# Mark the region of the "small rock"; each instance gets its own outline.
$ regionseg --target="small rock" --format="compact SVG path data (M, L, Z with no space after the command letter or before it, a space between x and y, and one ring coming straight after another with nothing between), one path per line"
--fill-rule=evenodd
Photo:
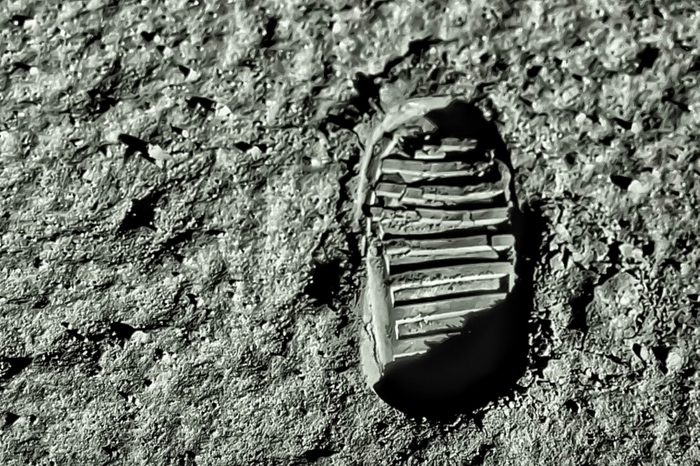
M563 256L561 253L557 253L550 259L549 264L551 269L555 271L563 270L567 269L564 263Z
M631 129L632 133L636 135L641 134L642 130L643 132L643 127L641 123L640 122L635 120L632 124Z
M644 362L649 363L651 362L653 358L651 356L649 349L645 346L640 346L639 356Z
M229 107L225 104L219 103L218 102L215 108L215 117L218 119L226 119L230 118L233 114L233 113Z
M561 224L557 224L554 230L557 235L556 239L560 242L566 243L570 243L572 242L572 238L570 233L567 228L563 225Z
M624 258L629 259L636 261L641 261L643 257L643 253L642 250L630 244L626 243L619 247L620 252Z
M685 360L682 350L678 348L672 348L666 358L666 366L669 372L672 373L677 372L681 370L684 364Z
M647 185L643 184L637 180L632 180L628 186L627 188L628 192L630 192L636 194L645 194L650 191L650 187Z
M103 7L104 5L104 1L102 0L90 0L86 6L85 5L85 9L88 11L94 11L99 9Z
M138 345L147 343L150 339L150 338L149 334L145 332L140 330L137 330L132 333L130 340L135 344Z
M680 265L680 272L683 277L685 277L689 276L693 272L693 268L692 267L689 263L685 262Z
M164 150L158 145L149 145L148 150L149 154L155 161L155 163L158 167L163 168L165 162L171 160L172 158L170 154Z

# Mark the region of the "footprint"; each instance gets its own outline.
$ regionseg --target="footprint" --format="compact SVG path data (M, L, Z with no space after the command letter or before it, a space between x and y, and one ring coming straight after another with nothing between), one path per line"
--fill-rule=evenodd
M370 137L363 153L353 215L356 228L362 232L366 277L359 311L362 316L361 355L362 367L370 386L383 400L409 415L438 418L475 409L510 389L524 369L527 356L527 321L531 300L523 291L522 268L519 264L521 217L511 184L512 170L502 141L494 125L488 122L474 105L447 96L412 99L387 112Z

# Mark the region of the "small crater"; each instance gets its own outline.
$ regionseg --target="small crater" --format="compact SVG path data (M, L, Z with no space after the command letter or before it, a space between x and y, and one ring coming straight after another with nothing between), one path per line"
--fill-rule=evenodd
M575 400L571 399L569 399L564 403L564 407L568 410L574 414L579 414L577 413L581 410L578 404Z
M658 48L647 45L642 51L638 53L637 58L638 65L637 72L639 73L645 69L652 68L658 57L660 52Z
M465 463L465 466L480 466L484 464L486 457L495 447L494 445L489 443L490 444L484 444L480 445L475 455L469 462Z
M668 369L666 363L669 352L669 348L662 345L658 345L651 348L653 354L657 360L659 364L659 369L664 375L668 373Z
M688 105L680 101L676 97L676 92L673 88L669 88L664 90L661 101L670 103L676 106L685 112L689 111Z
M193 451L188 450L178 456L178 466L195 466L197 464L195 460L196 456Z
M253 147L253 145L244 141L238 141L233 144L236 148L243 152L247 151Z
M148 146L149 146L148 142L137 137L122 133L118 137L119 142L125 145L127 150L125 156L128 159L132 154L137 154L151 163L155 163L155 159L150 155Z
M109 324L110 332L110 336L111 336L120 340L128 340L133 335L136 330L135 328L127 324L119 322L113 322Z
M325 262L316 262L313 266L310 280L303 292L320 305L328 305L332 303L340 287L343 273L342 263L340 259L336 258Z
M610 145L615 138L616 137L612 134L608 134L608 135L602 137L599 141L602 145L606 146L610 146Z
M388 426L385 422L379 421L375 423L374 423L372 427L373 434L378 438L382 436L388 427Z
M32 309L42 309L46 307L50 302L47 296L39 296L32 306Z
M689 447L691 442L691 440L690 436L684 434L679 437L679 445L684 449Z
M274 17L269 17L265 25L265 28L263 36L260 43L261 47L266 48L273 46L276 42L275 36L278 23L278 19Z
M9 427L13 425L19 418L19 417L21 417L14 413L10 412L5 412L3 416L4 420L3 423L3 427Z
M624 190L628 190L627 189L633 180L629 177L621 175L610 175L609 179L610 177L611 182L620 188Z
M303 455L304 458L307 462L312 463L317 461L323 458L327 458L337 453L335 450L325 447L318 447L306 451Z
M142 31L140 34L142 38L145 42L151 42L154 38L156 34L155 32L146 31Z
M630 130L632 126L632 123L627 120L621 119L623 118L613 117L612 119L617 125L626 130Z
M33 362L33 358L29 357L10 357L8 358L0 358L0 382L8 380L22 372L25 369Z
M27 72L31 70L31 65L27 64L23 62L14 62L13 64L14 70L21 70Z
M585 333L588 329L587 316L587 308L594 298L594 291L595 285L592 280L587 280L582 286L582 290L570 300L571 312L571 316L567 328L571 330L578 330Z
M189 108L195 109L199 108L206 113L213 111L216 105L216 101L205 97L199 96L190 96L186 101Z
M565 161L569 167L573 167L576 163L577 157L575 153L574 152L570 152L565 155Z
M87 92L90 101L87 106L90 113L94 115L100 115L106 112L117 104L118 100L109 93L99 89L92 89Z
M119 233L126 233L144 227L154 230L155 210L156 206L162 195L161 191L155 191L138 200L133 200L130 207L120 225L118 229Z
M542 68L542 66L536 65L529 68L528 69L526 73L527 73L528 78L532 79L536 77L538 75Z

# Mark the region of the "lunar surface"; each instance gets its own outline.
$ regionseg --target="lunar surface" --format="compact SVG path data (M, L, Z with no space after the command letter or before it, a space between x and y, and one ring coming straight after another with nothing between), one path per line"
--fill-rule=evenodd
M72 1L7 0L0 3L0 459L2 465L529 465L687 465L700 463L700 147L700 8L691 0L388 1L384 0ZM368 386L362 348L367 329L362 303L369 272L370 237L382 243L377 255L399 283L430 283L431 287L394 285L393 312L401 314L397 341L413 341L400 351L409 355L420 350L419 332L450 336L411 367L399 365L381 383ZM435 145L389 154L371 191L384 201L358 205L368 142L385 116L407 100L455 96L467 104L461 117L432 122L449 134ZM468 153L474 140L487 156L480 164L505 164L512 189L510 200L488 207L488 180L475 184L451 182L478 166L442 154ZM476 296L466 280L445 279L467 271L455 263L471 255L469 265L501 270L514 259L513 287L491 276ZM470 235L425 235L425 229L486 227L505 218L513 228ZM482 198L473 210L433 203ZM356 219L377 218L370 236ZM429 255L435 266L414 271ZM455 299L434 304L438 291ZM445 311L450 320L424 318ZM459 313L489 305L489 312Z

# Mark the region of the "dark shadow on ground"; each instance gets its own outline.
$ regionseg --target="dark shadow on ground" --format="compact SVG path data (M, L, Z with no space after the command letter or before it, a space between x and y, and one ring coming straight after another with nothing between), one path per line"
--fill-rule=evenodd
M410 416L441 420L449 420L460 414L471 413L492 401L512 393L517 389L516 382L525 371L528 363L528 321L533 305L532 264L536 263L542 235L543 224L537 212L527 208L521 213L514 202L513 222L516 238L518 280L507 300L499 306L470 316L465 320L462 332L438 345L420 357L394 363L387 368L383 377L374 387L379 396L391 405ZM429 113L428 117L439 127L438 131L444 136L477 139L479 143L479 150L490 150L512 170L509 153L494 123L487 121L475 105L459 101L444 109ZM515 199L511 184L511 196Z

